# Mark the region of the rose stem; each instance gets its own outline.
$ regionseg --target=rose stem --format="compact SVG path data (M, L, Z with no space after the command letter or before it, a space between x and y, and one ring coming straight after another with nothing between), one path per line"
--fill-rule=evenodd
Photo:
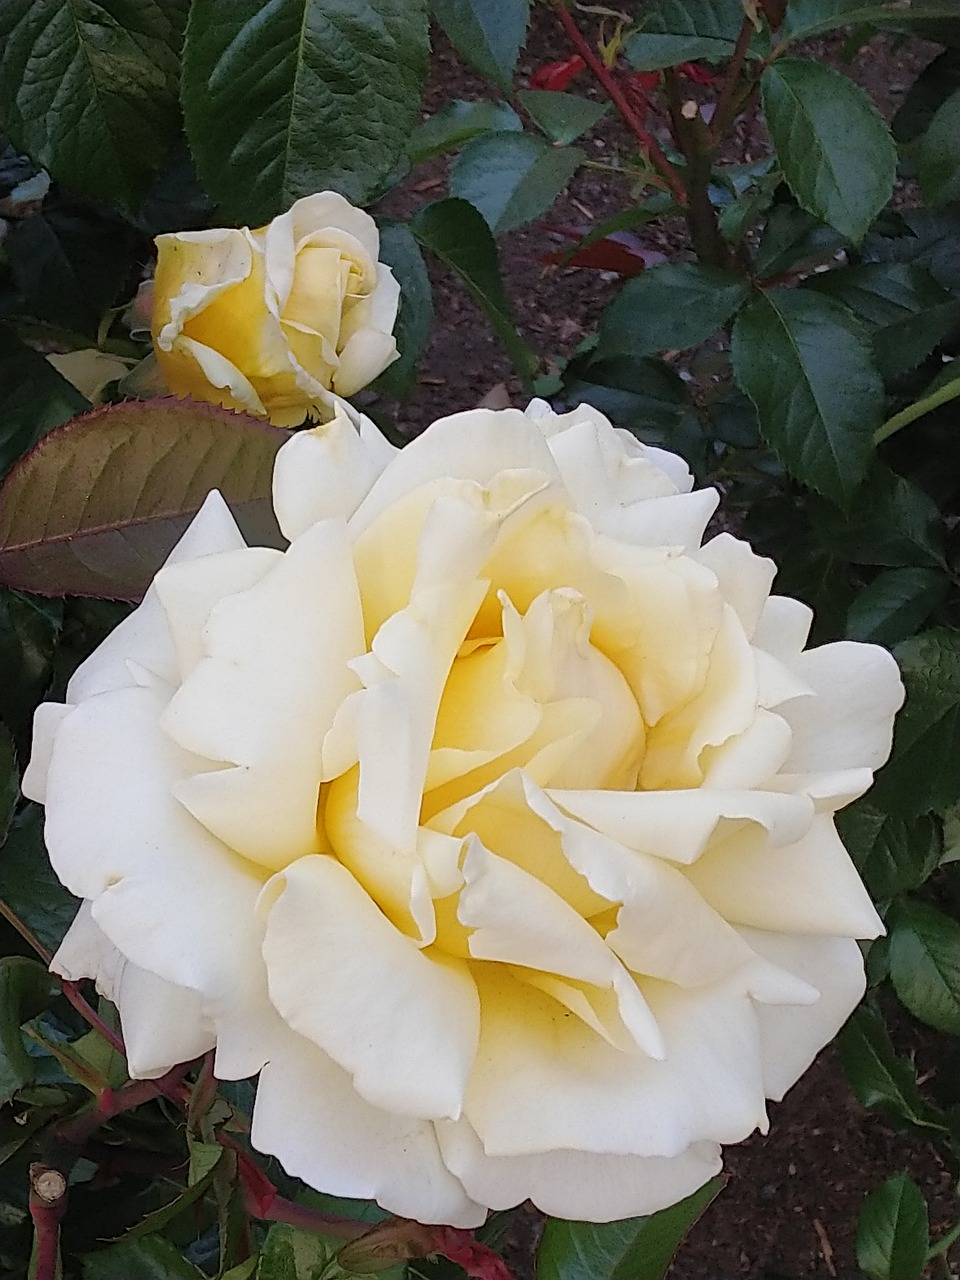
M562 0L551 0L555 11L571 43L595 76L622 117L637 139L640 148L659 172L677 203L682 207L686 207L688 200L686 188L678 172L671 164L656 142L646 130L613 76L583 36Z
M78 982L63 979L62 984L63 995L81 1016L120 1054L125 1055L125 1047L121 1036L109 1026L93 1008L81 993Z

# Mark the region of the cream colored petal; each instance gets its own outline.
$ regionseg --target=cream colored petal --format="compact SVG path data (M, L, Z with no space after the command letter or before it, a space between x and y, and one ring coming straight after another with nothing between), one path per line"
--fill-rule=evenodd
M641 988L662 1031L667 1050L663 1061L621 1053L545 994L520 983L499 968L478 975L481 1004L481 1039L464 1111L490 1156L514 1156L563 1149L619 1155L677 1156L693 1143L738 1141L766 1123L759 1055L759 1036L751 1000L721 984L688 993L664 983L644 982Z
M157 237L158 260L154 279L152 331L160 351L170 351L185 323L221 296L247 280L252 268L254 248L245 231L232 229L207 230L166 234Z
M374 1199L389 1212L427 1223L435 1222L470 1228L482 1224L487 1208L470 1198L459 1181L446 1167L440 1157L434 1126L429 1122L386 1112L368 1104L356 1092L347 1073L307 1040L289 1032L274 1039L272 1057L260 1075L250 1139L256 1150L277 1157L289 1174L328 1194L359 1199Z
M752 641L757 647L790 664L795 659L806 644L813 618L813 611L805 604L790 597L770 596L764 607Z
M72 705L57 703L41 703L35 710L33 722L33 732L30 758L21 780L21 790L23 795L42 804L46 802L46 781L58 729L62 722L73 710Z
M394 1112L426 1119L458 1116L477 1045L479 1013L476 991L465 963L441 953L423 951L391 925L345 868L328 856L300 859L267 885L261 905L267 923L263 949L272 1001L289 1026L324 1050L350 1074L357 1092L370 1104Z
M332 420L320 426L294 434L278 452L273 472L273 503L281 529L290 541L298 537L319 520L337 517L350 518L388 461L372 437L380 434L368 418L366 432L361 434L338 403Z
M137 683L126 663L132 660L173 686L179 682L176 650L155 588L151 585L139 607L118 625L77 669L67 685L66 702L78 702L95 694L117 688L133 686ZM165 563L171 566L218 553L243 549L245 543L227 506L219 492L215 490L210 493Z
M748 638L754 635L767 602L776 572L776 566L772 560L756 555L747 543L723 532L705 545L697 555L698 561L712 571L717 577L724 600L734 609Z
M299 244L310 236L327 228L332 228L346 232L357 240L371 258L376 261L379 250L379 235L375 221L369 214L353 205L338 193L328 191L313 194L295 201L287 215L292 224L295 243Z
M548 1216L591 1222L604 1222L653 1213L669 1207L689 1195L722 1169L718 1146L705 1142L692 1144L686 1151L672 1158L616 1156L580 1151L543 1151L528 1156L494 1157L486 1154L475 1132L466 1120L438 1123L437 1130L443 1160L475 1198L495 1210L510 1208L528 1198Z
M54 870L73 894L93 901L92 919L129 961L170 983L200 993L210 1018L216 1020L225 1010L246 1007L262 981L259 928L253 911L262 880L190 817L171 795L171 786L193 763L158 728L164 698L148 688L120 689L87 699L63 721L57 735L48 774L45 837Z
M84 902L51 962L52 971L73 982L88 977L94 979L98 992L116 1005L120 1015L128 1071L132 1079L151 1079L163 1075L179 1063L188 1062L207 1052L215 1043L214 1029L204 1015L201 998L196 992L171 984L129 962L93 921L89 902Z
M153 586L162 605L177 654L180 679L184 680L203 657L203 631L213 608L222 598L250 589L282 558L280 551L259 547L245 547L241 549L165 565L156 575Z
M179 336L169 357L158 356L161 369L175 395L188 395L201 400L213 400L224 407L266 417L267 411L260 396L250 380L240 369L218 351L187 336ZM195 367L175 376L171 359L179 355ZM211 387L222 393L216 397L208 394Z
M700 765L703 771L702 787L719 790L746 790L768 786L778 789L793 789L782 787L780 778L774 779L788 757L793 742L790 727L782 717L761 708L757 711L752 723L740 734L735 735L719 746L705 750L700 756Z
M778 932L872 938L883 932L883 927L829 815L818 815L807 833L795 843L773 847L758 829L741 831L715 843L701 859L687 870L688 877L708 903L732 923Z
M339 353L339 364L335 368L333 376L333 391L342 396L351 396L378 377L400 354L395 341L391 333L383 333L373 328L364 328L353 334Z
M702 854L711 840L755 826L761 828L772 845L793 844L809 830L815 810L807 796L755 791L721 792L704 790L649 792L566 791L547 789L547 795L560 809L623 845L680 864L693 864Z
M793 730L793 749L783 768L786 773L814 773L861 767L876 769L887 760L891 746L894 716L903 703L904 691L896 662L886 650L874 645L839 642L804 652L794 665L798 675L815 692L812 698L799 698L783 706L780 712Z
M772 963L809 983L821 993L819 1000L803 1007L756 1004L756 1012L761 1038L765 1091L770 1099L779 1100L804 1072L822 1048L834 1038L861 998L866 986L862 953L857 943L849 938L809 936L794 936L743 929L741 934L753 949Z
M263 866L278 867L319 848L316 826L323 736L342 700L357 686L347 662L363 649L359 600L343 523L332 521L317 524L293 544L271 570L251 589L223 599L212 611L203 636L206 654L171 701L162 721L167 732L187 750L234 767L181 779L175 793L192 814L231 848Z

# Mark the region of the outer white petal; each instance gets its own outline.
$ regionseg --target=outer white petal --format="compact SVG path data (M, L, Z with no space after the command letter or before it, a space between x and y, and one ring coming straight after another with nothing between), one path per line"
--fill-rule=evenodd
M73 708L69 704L55 703L41 703L36 709L34 716L31 755L21 781L21 789L24 796L40 803L46 803L46 781L57 732L64 718L70 714Z
M66 687L66 702L79 702L91 695L113 689L134 686L137 682L126 664L131 660L173 686L179 681L176 652L157 593L151 585L139 607L118 625L77 669ZM246 545L227 506L218 490L210 493L165 563L171 565L222 552L239 550Z
M577 1151L546 1151L528 1156L494 1157L486 1155L477 1135L466 1121L437 1123L438 1135L444 1161L476 1199L495 1210L509 1208L528 1198L547 1215L583 1221L606 1222L628 1217L651 1214L674 1204L690 1194L722 1169L718 1146L704 1142L696 1143L674 1158L616 1156Z
M372 328L363 328L349 338L339 355L339 362L333 374L333 387L336 393L343 396L353 395L377 377L400 355L397 345L391 333L384 333Z
M809 831L796 843L774 847L756 830L737 833L718 843L686 871L689 878L707 902L730 922L778 932L872 938L883 932L883 926L835 828L832 815L817 815Z
M335 517L349 519L389 460L371 439L378 429L365 418L366 431L361 435L341 407L337 404L334 418L321 426L294 434L277 453L273 475L273 503L283 534L292 541L318 521Z
M190 1061L208 1051L215 1043L214 1028L204 1015L201 999L196 992L171 984L128 961L93 921L89 902L84 902L51 962L52 970L67 979L93 978L99 992L116 1005L119 1011L129 1073L134 1080L156 1078L180 1063Z
M341 702L357 685L346 663L363 649L359 596L343 523L332 521L319 523L298 539L252 589L223 599L213 610L204 633L205 656L174 696L163 718L164 729L187 750L234 767L192 775L176 783L175 794L206 827L236 851L265 866L277 867L319 848L316 818L323 736Z
M492 410L478 409L439 419L401 451L377 481L351 521L351 533L355 538L383 512L410 491L438 478L472 480L482 485L488 484L498 472L510 470L540 471L552 479L559 479L558 471L541 433L519 410Z
M809 983L822 994L818 1001L801 1007L756 1004L756 1013L760 1030L765 1092L770 1099L779 1100L804 1072L821 1049L832 1040L861 999L865 989L863 957L859 945L849 938L786 935L743 928L742 936L758 954Z
M63 721L56 739L48 775L45 836L53 867L66 886L79 897L93 900L92 917L114 945L135 964L173 984L202 994L211 1018L250 1005L262 984L263 966L255 904L262 882L250 867L206 832L173 798L170 786L192 761L163 734L158 723L164 700L150 688L119 689L84 701Z
M372 1106L357 1094L347 1073L307 1040L289 1032L273 1040L271 1057L260 1076L251 1134L252 1145L259 1151L276 1156L290 1174L327 1193L355 1198L373 1198L391 1213L428 1223L442 1223L474 1228L483 1222L487 1209L470 1197L441 1161L434 1126L430 1122L392 1114Z
M823 773L860 767L879 768L888 757L892 741L893 719L903 702L904 691L895 659L879 646L842 641L802 653L794 665L795 672L814 690L814 697L794 699L779 710L793 730L794 746L783 768L786 773Z
M699 551L697 559L716 574L724 600L735 609L748 639L754 635L767 602L777 568L772 560L756 555L747 543L724 533L714 538Z
M687 992L665 983L645 981L641 987L664 1035L667 1056L661 1061L627 1054L612 1046L550 998L498 969L477 976L481 997L481 1040L464 1112L490 1155L532 1155L545 1150L568 1149L622 1155L677 1156L694 1141L735 1142L766 1123L759 1053L759 1035L751 1001L731 984Z
M297 1032L314 1042L351 1074L357 1092L371 1104L395 1112L427 1118L458 1116L477 1045L479 1013L476 991L464 962L440 953L425 953L391 924L349 873L331 857L307 857L293 864L266 886L262 903L267 926L263 948L271 999L285 1021Z

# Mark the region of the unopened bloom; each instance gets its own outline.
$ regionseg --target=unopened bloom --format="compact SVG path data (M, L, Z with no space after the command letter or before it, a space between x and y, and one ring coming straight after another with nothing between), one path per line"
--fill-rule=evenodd
M162 373L172 392L269 418L276 426L296 426L309 416L330 418L335 396L350 396L376 378L399 355L392 335L400 291L389 267L378 261L379 235L373 219L334 192L323 192L298 200L288 211L260 229L214 229L157 236L158 260L152 291L154 349Z
M25 792L47 804L46 836L54 869L84 903L53 964L63 975L92 976L119 1007L132 1073L149 1077L216 1045L216 1072L225 1079L260 1073L251 1140L317 1189L376 1200L402 1216L467 1226L528 1197L551 1215L599 1221L652 1212L683 1198L718 1170L720 1146L766 1126L765 1098L780 1098L849 1015L865 985L858 939L874 937L882 927L834 827L834 811L865 791L888 752L902 689L893 659L878 647L845 642L805 650L811 612L795 600L769 595L775 566L726 533L700 544L717 494L695 490L680 458L639 444L587 406L559 417L536 403L528 412L480 410L443 419L398 453L364 420L358 433L344 417L293 437L279 453L273 490L287 552L245 546L222 502L213 494L137 609L76 672L63 703L41 706Z

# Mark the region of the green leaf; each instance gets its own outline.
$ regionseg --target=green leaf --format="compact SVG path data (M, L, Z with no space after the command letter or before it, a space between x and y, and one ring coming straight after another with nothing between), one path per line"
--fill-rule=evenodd
M905 639L918 631L933 610L943 603L948 593L949 580L945 574L933 569L917 567L893 568L879 574L855 599L848 612L846 634L852 640L891 645Z
M431 12L455 47L470 64L505 91L510 91L519 52L524 43L529 14L529 0L429 0Z
M896 149L885 122L865 93L844 75L816 61L782 58L765 69L761 81L763 108L781 170L799 205L857 244L862 240L871 223L892 196L896 169Z
M337 1246L328 1239L310 1234L287 1225L275 1223L270 1226L261 1252L257 1280L324 1280Z
M837 814L837 828L872 897L879 901L888 900L906 891L919 888L938 866L942 844L939 824L928 815L906 822L886 814L868 802L862 801Z
M21 1030L22 1024L35 1017L48 1007L58 988L58 982L35 960L20 956L5 956L0 961L0 1104L6 1104L20 1088L32 1082L35 1076L36 1062L26 1051Z
M685 349L704 341L731 318L750 293L749 285L741 276L712 267L691 263L667 263L644 272L636 278L627 282L601 318L598 351L599 355L632 353L639 357L671 349Z
M909 144L924 133L943 101L960 88L960 58L956 50L947 49L925 68L911 86L892 121L892 133L898 143Z
M186 129L200 178L229 217L252 224L262 223L288 208L297 198L326 189L337 190L357 205L365 202L381 187L405 149L416 120L428 52L426 0L272 0L193 0L184 48L183 99Z
M175 1246L161 1236L153 1235L140 1240L118 1243L96 1253L87 1254L83 1259L83 1280L150 1280L204 1280L203 1273L186 1260Z
M626 56L635 70L642 71L671 67L681 62L705 59L715 61L730 57L745 16L741 0L651 0L641 8L638 26L627 38L625 45Z
M925 490L874 460L855 506L846 514L830 504L814 502L810 508L818 539L828 553L857 564L896 567L919 567L944 566L943 543L944 522L937 505Z
M672 435L693 409L688 387L672 368L663 361L647 358L635 358L631 355L572 360L565 373L562 396L570 407L582 401L592 404L620 426L632 431L649 443L667 443L683 452Z
M52 431L13 469L0 489L0 582L44 595L86 595L135 600L144 591L211 489L219 488L251 542L283 545L273 516L270 495L273 461L288 433L251 418L208 405L170 398L106 407Z
M415 382L417 361L432 333L434 318L432 287L417 240L406 225L399 223L387 223L380 226L380 260L390 266L400 286L400 306L393 332L401 356L382 373L376 383L378 391L404 399L409 395Z
M14 820L0 854L0 901L6 909L2 914L15 917L51 955L58 947L75 916L80 904L63 886L52 870L43 841L43 811L38 805L28 805Z
M188 1185L167 1204L148 1214L123 1237L125 1241L139 1240L163 1229L203 1195L211 1184L217 1165L224 1154L224 1147L219 1144L189 1141L190 1159Z
M505 102L455 100L447 104L417 126L410 138L407 153L411 163L416 164L430 157L459 147L477 135L490 132L522 131L523 125L515 111Z
M649 1216L598 1224L558 1219L547 1219L537 1256L536 1280L660 1280L666 1271L682 1239L721 1190L725 1180L718 1177L710 1180L696 1192L671 1207Z
M835 258L837 251L848 242L835 230L792 203L785 203L774 206L763 230L754 263L755 272L759 278L779 276L791 270L806 271Z
M14 813L15 806L19 795L19 782L15 749L13 741L6 727L0 722L0 847L6 838Z
M945 811L957 798L957 778L960 774L960 631L939 627L906 640L895 651L907 691L906 702L896 721L891 760L878 774L870 800L905 821L931 811Z
M878 1109L921 1130L942 1129L928 1105L920 1095L913 1064L896 1053L882 1019L873 1009L863 1005L856 1009L839 1034L836 1043L842 1066L853 1090L862 1105Z
M34 708L49 685L53 660L62 621L63 605L61 601L46 601L0 588L0 669L5 674L0 686L0 716L22 745L28 742Z
M960 90L957 90L940 106L920 142L918 172L919 183L927 204L936 208L960 197Z
M875 25L879 27L906 27L940 18L955 18L957 13L955 0L913 0L907 5L892 0L790 0L781 33L781 41L787 43L817 35L842 27L861 25Z
M569 144L592 127L610 111L610 104L596 102L571 93L540 90L520 90L517 96L536 124L553 143Z
M890 1178L880 1187L869 1194L862 1208L857 1230L856 1251L859 1267L873 1280L919 1280L925 1270L929 1240L927 1207L919 1188L904 1172Z
M918 365L955 326L960 316L960 304L921 267L897 263L874 263L841 268L814 276L805 286L845 304L871 331L878 366L886 377L894 377Z
M880 235L871 233L864 245L864 260L895 261L911 262L926 268L937 282L952 292L960 292L960 206L953 205L936 211L919 208L899 210L892 220L897 232Z
M910 898L897 901L891 915L890 952L890 977L899 998L909 1011L922 1022L953 1035L960 1035L960 924L929 904Z
M432 252L461 278L473 297L484 309L492 326L504 344L520 377L530 377L536 364L536 358L523 341L513 324L499 269L496 244L483 216L467 200L447 199L422 207L410 222L410 228L421 245Z
M874 365L869 340L849 313L837 303L809 292L777 289L755 296L738 314L732 337L733 370L738 385L756 406L764 438L777 452L793 476L839 504L844 504L862 480L873 448L872 435L881 418L884 400L882 380Z
M12 140L63 184L79 194L116 203L131 213L139 207L155 174L178 135L178 54L187 7L184 0L7 0L0 8L0 115Z
M16 460L46 432L89 408L89 403L44 357L21 342L7 329L0 324L0 476L6 473Z
M570 147L558 148L531 134L509 132L486 134L475 138L465 146L454 162L450 174L450 191L452 196L467 200L482 214L493 232L499 234L517 227L538 217L549 209L570 180L584 158L583 151Z

